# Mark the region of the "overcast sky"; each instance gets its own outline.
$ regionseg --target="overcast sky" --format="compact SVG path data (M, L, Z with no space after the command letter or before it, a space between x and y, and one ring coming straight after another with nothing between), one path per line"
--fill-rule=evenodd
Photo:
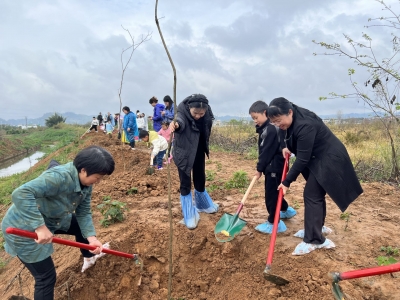
M348 68L356 68L361 83L367 75L349 59L333 56L313 56L314 52L323 53L324 49L312 43L313 40L346 44L343 33L361 41L362 31L370 35L376 48L384 57L392 38L387 28L366 28L369 19L387 15L376 0L301 0L268 1L264 0L159 0L158 13L163 34L177 69L177 97L178 103L191 93L201 93L207 96L216 115L247 115L249 106L256 100L263 100L268 103L274 98L282 96L319 114L330 114L368 111L361 102L351 99L319 101L319 96L326 96L329 92L346 93L352 92L347 72ZM154 95L162 102L164 96L173 94L173 72L160 39L154 19L155 1L139 0L0 0L0 111L2 119L37 118L48 112L72 112L90 115L108 111L113 113L119 111L118 91L121 79L121 52L130 45L130 38L120 25L130 30L137 43L142 35L152 33L151 39L137 48L126 71L122 93L123 104L151 115L152 108L147 101ZM388 0L394 10L400 11L399 0ZM128 53L123 59L128 60Z

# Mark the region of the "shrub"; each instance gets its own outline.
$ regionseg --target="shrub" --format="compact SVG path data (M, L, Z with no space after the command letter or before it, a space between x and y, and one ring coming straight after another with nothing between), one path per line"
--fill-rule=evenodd
M247 187L249 183L249 179L246 172L242 170L239 170L233 174L233 176L230 180L225 183L225 187L228 189L237 188L243 188Z
M103 203L98 205L97 207L100 211L103 216L103 218L100 222L103 227L107 227L112 224L123 221L125 217L124 212L126 204L118 201L116 200L111 200L111 196L105 196L103 199Z

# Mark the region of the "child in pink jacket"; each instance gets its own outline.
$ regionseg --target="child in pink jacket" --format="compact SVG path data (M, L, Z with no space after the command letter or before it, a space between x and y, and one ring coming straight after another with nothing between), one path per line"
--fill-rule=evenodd
M161 128L158 132L158 134L164 137L167 141L168 143L170 140L171 132L169 128L169 122L165 121L163 121L161 127ZM171 149L171 153L166 163L170 163L170 162L172 158L172 151Z

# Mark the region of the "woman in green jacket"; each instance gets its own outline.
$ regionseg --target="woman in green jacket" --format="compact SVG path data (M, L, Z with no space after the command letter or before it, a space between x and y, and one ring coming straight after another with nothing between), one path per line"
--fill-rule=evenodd
M85 243L97 247L96 250L91 251L80 249L84 259L83 271L94 264L97 258L101 257L102 243L97 240L91 213L91 205L92 185L100 182L104 175L109 175L113 173L115 164L111 154L103 148L96 146L91 146L80 151L72 162L62 165L55 166L42 173L39 177L17 188L12 194L12 205L8 210L2 222L2 229L5 240L5 250L12 256L17 256L35 278L35 286L34 299L48 300L54 298L54 288L56 280L56 274L54 264L51 257L53 251L52 239L54 234L67 234L75 236L77 242ZM39 239L35 240L8 234L4 231L9 227L13 227L37 233Z

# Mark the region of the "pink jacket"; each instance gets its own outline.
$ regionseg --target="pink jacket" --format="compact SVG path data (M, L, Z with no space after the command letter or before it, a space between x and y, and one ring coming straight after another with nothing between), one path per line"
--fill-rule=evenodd
M167 141L168 143L170 138L171 132L169 128L167 130L161 129L162 130L158 131L158 134L164 137Z

